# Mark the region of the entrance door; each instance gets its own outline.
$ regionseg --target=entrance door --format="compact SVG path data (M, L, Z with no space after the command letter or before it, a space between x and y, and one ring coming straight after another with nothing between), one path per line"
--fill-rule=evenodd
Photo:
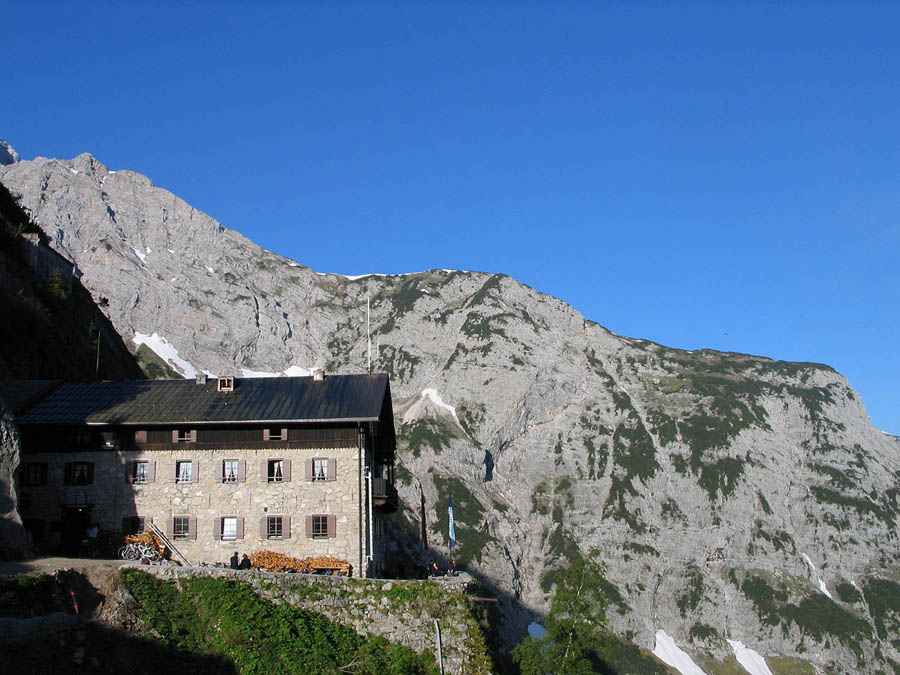
M81 543L87 536L87 531L91 524L91 506L71 506L63 508L63 515L61 549L62 554L75 555L81 551Z

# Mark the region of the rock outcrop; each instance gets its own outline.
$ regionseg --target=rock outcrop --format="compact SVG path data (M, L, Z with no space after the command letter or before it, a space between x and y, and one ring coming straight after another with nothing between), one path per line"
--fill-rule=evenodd
M501 275L438 270L410 275L352 279L317 272L255 245L133 171L111 171L86 153L72 160L38 159L0 167L0 180L16 193L59 251L77 263L85 283L124 340L151 346L176 370L231 374L298 372L322 365L330 372L363 372L367 364L366 299L372 300L372 369L390 372L399 428L398 485L405 507L396 517L416 533L422 487L430 543L446 547L448 494L456 505L457 556L501 595L510 636L521 636L528 621L546 608L558 575L575 555L599 555L608 572L612 628L647 648L661 629L687 650L722 658L730 654L729 638L768 656L801 657L821 666L847 671L900 661L900 651L891 639L900 629L900 541L898 537L900 454L895 441L872 426L857 393L830 367L709 351L683 351L613 334L564 303Z
M0 559L19 559L29 552L29 540L17 508L18 501L15 486L14 477L20 466L20 451L19 434L12 413L4 402L0 399Z
M17 152L7 143L0 137L0 165L10 165L21 160Z

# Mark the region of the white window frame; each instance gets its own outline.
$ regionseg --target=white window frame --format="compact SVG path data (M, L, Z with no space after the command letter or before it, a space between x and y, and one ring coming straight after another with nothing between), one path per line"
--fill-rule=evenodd
M136 460L134 464L134 470L133 483L147 483L149 475L149 460Z
M223 471L222 482L229 483L238 482L238 478L240 474L240 460L234 459L223 460ZM228 471L232 468L231 472Z
M190 516L175 516L173 519L173 538L180 539L186 539L190 537ZM178 526L183 525L183 529Z
M326 539L329 537L328 528L328 515L312 515L312 539Z
M237 540L238 528L238 517L222 517L221 522L222 531L221 534L223 540Z
M312 468L312 481L326 481L328 477L328 466L329 460L326 458L314 458Z
M284 459L272 459L267 461L267 482L284 482Z
M176 462L175 483L191 483L193 475L193 460L177 460Z
M279 515L267 517L267 539L282 539L284 535L284 517ZM273 532L277 529L277 533Z

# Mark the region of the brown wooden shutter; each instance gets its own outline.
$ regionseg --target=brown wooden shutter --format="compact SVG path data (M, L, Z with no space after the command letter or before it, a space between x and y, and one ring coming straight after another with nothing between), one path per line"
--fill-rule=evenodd
M147 461L147 474L146 479L149 484L155 482L156 476L156 460L152 461Z
M291 536L291 516L282 516L282 537L288 540Z
M199 460L191 460L191 478L190 483L199 483L199 467L200 463Z
M267 517L263 516L260 520L260 538L266 539L268 535L268 530L267 526L268 524Z
M336 538L336 515L327 515L327 534L329 538Z
M244 539L244 517L237 517L236 532L237 539Z
M270 429L268 428L264 428L263 431L263 441L269 441L270 439Z
M188 518L188 538L193 539L197 539L197 521L196 517L190 516Z
M216 481L222 483L226 482L225 469L225 460L217 460L217 474Z
M141 516L136 516L136 529L137 533L142 533L146 528L146 518Z
M177 482L177 471L178 463L176 459L171 465L170 478L170 482Z
M70 462L64 464L64 482L67 486L73 484L74 480L74 464Z
M283 481L287 482L291 481L291 460L286 458L283 462Z
M197 433L198 433L196 429L194 429L190 431L190 435L189 437L191 442L197 442Z
M213 535L215 539L222 539L223 535L223 519L220 517L218 517L213 519L214 529Z
M288 441L288 433L287 428L283 428L279 431L281 431L281 439L284 443Z
M172 443L177 443L178 441L179 433L177 429L173 429L172 432Z
M94 469L95 465L94 462L87 462L87 483L92 484L94 480Z
M331 458L327 460L327 481L336 481L336 459Z
M131 460L127 462L126 469L126 482L130 483L134 483L135 479L136 471L136 466L137 462Z
M307 539L313 536L313 516L306 516L305 521L305 531Z
M167 536L171 539L174 535L174 523L175 517L169 517L167 521L166 532Z
M259 474L261 482L268 482L268 460L261 460L259 467Z
M134 438L136 444L147 444L147 430L139 430L135 431Z
M238 460L238 474L237 478L238 482L246 482L246 460Z
M309 460L304 460L305 480L308 481L313 481L313 459L307 459Z

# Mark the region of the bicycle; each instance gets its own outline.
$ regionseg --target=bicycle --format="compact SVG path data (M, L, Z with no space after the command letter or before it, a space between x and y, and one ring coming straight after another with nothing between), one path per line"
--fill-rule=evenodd
M129 543L119 548L118 555L121 559L132 561L146 559L151 562L156 561L160 559L160 553L154 548L144 543Z

